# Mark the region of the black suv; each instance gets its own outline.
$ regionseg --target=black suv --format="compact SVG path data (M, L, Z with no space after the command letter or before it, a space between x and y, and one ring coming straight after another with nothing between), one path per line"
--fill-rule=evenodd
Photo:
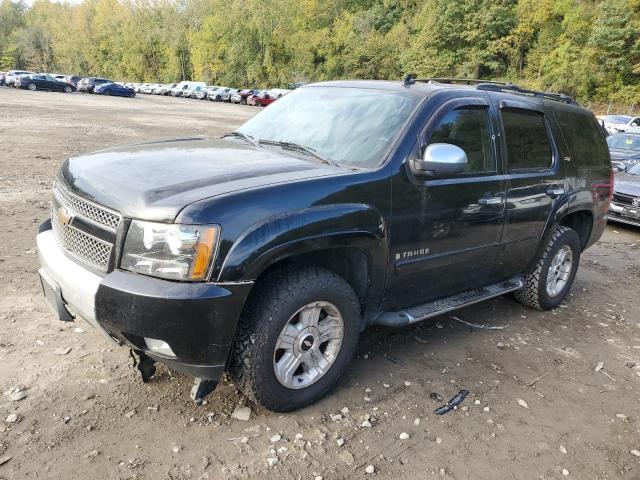
M303 406L327 394L349 363L363 328L375 324L400 327L509 292L527 306L541 310L555 308L565 298L574 280L581 252L601 237L612 190L612 172L607 144L594 116L565 96L523 90L511 84L446 80L416 80L409 76L405 81L342 81L313 84L296 89L223 138L178 140L125 146L67 159L55 180L51 219L42 225L37 240L44 294L61 320L83 317L116 343L133 349L144 381L154 374L156 361L197 377L192 394L197 401L229 370L249 397L270 409L283 412Z

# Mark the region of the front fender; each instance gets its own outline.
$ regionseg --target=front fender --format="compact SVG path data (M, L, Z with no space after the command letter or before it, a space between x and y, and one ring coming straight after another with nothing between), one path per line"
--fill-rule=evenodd
M251 227L241 234L231 248L224 261L218 278L219 282L230 282L254 280L269 266L286 258L314 251L335 248L348 247L362 249L376 265L386 265L388 247L385 238L386 228L382 216L376 209L364 204L340 204L314 207L297 210L269 217Z

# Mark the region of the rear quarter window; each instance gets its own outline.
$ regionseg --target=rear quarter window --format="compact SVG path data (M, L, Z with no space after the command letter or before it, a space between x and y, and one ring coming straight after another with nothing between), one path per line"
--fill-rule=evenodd
M590 114L586 112L572 112L564 110L557 110L555 114L572 157L572 160L580 165L589 166L608 166L610 160L609 159L608 147L604 136L595 118Z

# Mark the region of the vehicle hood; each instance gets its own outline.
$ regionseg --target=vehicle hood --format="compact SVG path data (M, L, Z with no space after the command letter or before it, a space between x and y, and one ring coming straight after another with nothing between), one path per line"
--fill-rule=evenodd
M186 205L203 199L242 190L312 178L343 174L350 171L318 163L293 154L285 153L276 148L256 148L238 141L223 139L203 139L199 138L156 142L118 147L70 158L63 164L59 176L70 189L80 195L119 212L125 217L167 222L171 222Z
M634 196L640 196L640 176L637 176L625 173L620 173L615 176L614 185L614 192L627 195Z
M635 152L627 150L615 149L610 149L611 159L616 160L625 160L636 159L640 158L640 152Z

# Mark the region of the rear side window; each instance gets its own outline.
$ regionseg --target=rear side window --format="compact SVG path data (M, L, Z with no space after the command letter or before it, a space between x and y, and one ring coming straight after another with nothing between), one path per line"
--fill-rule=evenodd
M496 171L495 159L493 155L488 113L488 107L464 107L452 110L446 114L439 122L432 134L428 144L441 143L453 144L464 150L467 156L467 165L463 174L489 173Z
M607 166L609 163L608 148L603 134L595 118L591 115L585 112L571 112L564 110L557 110L555 114L572 157L572 160L581 165L590 166Z
M503 108L501 113L505 136L509 171L536 170L550 169L553 159L553 154L543 114L537 111L511 108Z

